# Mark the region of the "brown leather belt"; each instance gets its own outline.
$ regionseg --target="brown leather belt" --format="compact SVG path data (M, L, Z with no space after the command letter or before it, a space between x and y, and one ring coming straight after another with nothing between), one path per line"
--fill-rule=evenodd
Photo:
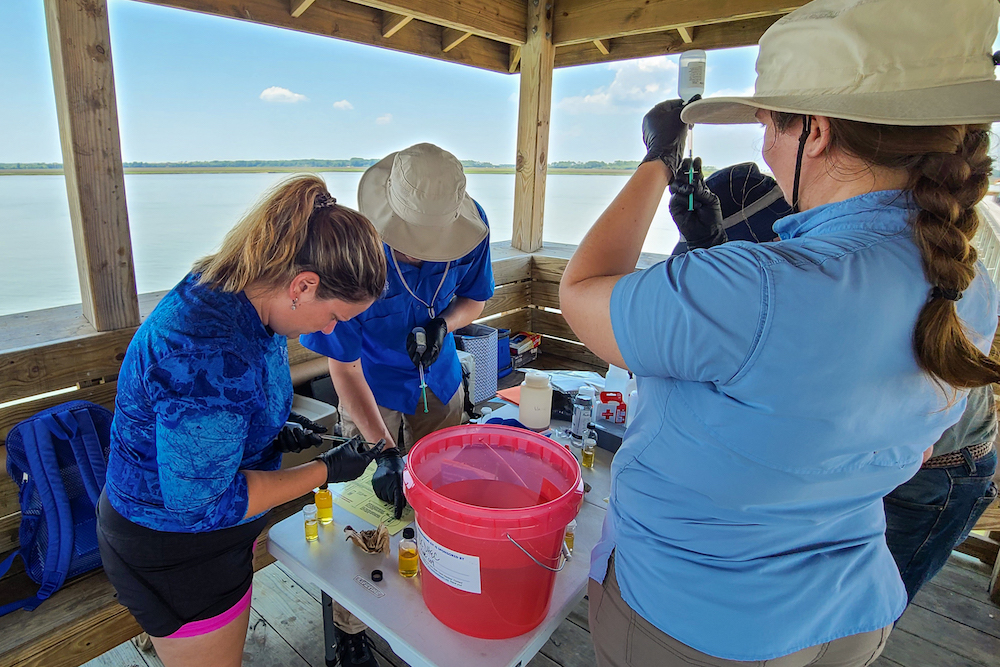
M942 468L958 466L964 464L966 460L961 450L930 458L923 464L922 468ZM994 447L994 443L989 442L967 447L974 463L984 457L992 451Z

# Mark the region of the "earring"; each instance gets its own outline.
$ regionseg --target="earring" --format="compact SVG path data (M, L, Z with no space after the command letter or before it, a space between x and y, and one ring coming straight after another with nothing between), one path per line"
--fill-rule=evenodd
M298 298L294 298L292 301L291 305L291 309L294 310L298 309L297 308L297 306Z

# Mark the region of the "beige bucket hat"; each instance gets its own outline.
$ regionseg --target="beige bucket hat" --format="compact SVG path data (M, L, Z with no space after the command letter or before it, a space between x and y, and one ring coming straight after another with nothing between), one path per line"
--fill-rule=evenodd
M375 225L387 245L407 255L425 261L444 262L458 259L469 253L488 236L488 227L481 218L475 204L466 192L466 178L460 161L452 154L432 144L422 143L389 155L368 169L360 180L358 198L360 211Z
M815 0L773 23L760 39L755 91L752 97L716 97L691 103L681 114L687 123L729 124L754 122L755 109L817 115L881 124L926 126L983 123L1000 120L1000 83L996 82L991 51L997 32L1000 4L995 0Z

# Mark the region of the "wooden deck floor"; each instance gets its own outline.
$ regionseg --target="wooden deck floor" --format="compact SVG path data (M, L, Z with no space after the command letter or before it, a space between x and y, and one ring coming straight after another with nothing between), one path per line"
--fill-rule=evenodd
M937 577L922 590L894 629L883 656L875 663L876 667L996 667L1000 662L1000 608L990 603L987 596L988 577L985 569L956 556ZM324 667L320 591L311 585L298 582L279 562L259 571L255 576L251 618L243 665L274 667ZM530 663L529 667L592 667L595 663L588 627L586 601L577 606ZM125 643L89 663L85 667L163 667L154 654L140 651L131 643ZM382 667L408 667L377 637L376 643Z

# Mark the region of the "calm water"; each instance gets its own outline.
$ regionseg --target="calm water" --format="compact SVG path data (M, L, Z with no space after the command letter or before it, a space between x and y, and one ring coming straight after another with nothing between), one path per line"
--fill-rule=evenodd
M187 272L193 261L215 249L225 234L262 192L288 174L162 174L125 176L126 193L139 293L169 289ZM64 178L60 176L0 176L0 315L81 302ZM544 241L576 244L625 183L627 175L550 175L547 184ZM509 240L512 232L514 175L472 174L468 176L468 192L483 206L490 220L492 241ZM679 237L663 202L643 249L650 252L669 253ZM323 172L331 193L344 205L356 207L356 191L361 172Z

